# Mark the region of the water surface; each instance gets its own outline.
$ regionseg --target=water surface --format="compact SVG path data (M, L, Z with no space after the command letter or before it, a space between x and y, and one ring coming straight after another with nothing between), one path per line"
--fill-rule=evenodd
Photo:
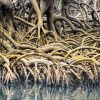
M5 86L1 84L0 85L0 100L100 100L100 90L99 86L76 86L78 87L73 86L68 88L66 87L51 87L40 85L26 85L16 84L9 86Z

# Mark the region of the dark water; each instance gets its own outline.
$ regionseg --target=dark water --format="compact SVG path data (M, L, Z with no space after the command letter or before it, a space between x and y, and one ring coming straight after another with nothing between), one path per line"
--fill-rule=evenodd
M49 87L41 85L23 85L17 84L9 86L5 86L0 84L0 100L100 100L100 90L99 86L94 85L96 86L89 85L91 86L82 86L84 85L79 86L75 87L77 86L68 87L70 88L64 87Z

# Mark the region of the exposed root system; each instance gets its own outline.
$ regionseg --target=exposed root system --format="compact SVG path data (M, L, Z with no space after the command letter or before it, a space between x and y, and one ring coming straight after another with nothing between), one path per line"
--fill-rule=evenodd
M96 11L92 6L85 3L79 3L80 7L79 11L76 11L79 13L74 18L78 20L77 21L73 20L70 19L65 16L58 16L54 14L52 17L51 25L53 30L49 30L47 27L47 22L43 22L45 21L39 17L42 15L38 15L39 11L41 12L41 10L37 11L34 6L34 5L35 4L31 5L36 13L32 14L36 17L32 19L32 15L29 20L29 15L28 13L25 17L26 12L19 14L23 8L22 9L21 7L19 12L15 10L15 14L13 18L14 23L16 27L16 31L13 26L7 23L6 22L7 28L7 29L4 28L1 22L0 33L0 65L0 79L3 83L7 83L6 84L10 82L23 80L27 82L31 80L33 82L45 83L49 85L52 84L66 84L71 83L75 80L81 81L82 80L88 79L93 81L96 80L100 81L99 79L100 69L100 25L99 21L100 17L97 13L97 9ZM90 23L91 21L89 20L95 20L93 19L86 18L89 17L88 13L90 10L95 12L93 13L97 14L97 16L95 15L97 19L96 22L99 26L92 25L96 23ZM79 27L77 26L79 26L78 19L84 27L85 28ZM69 2L69 7L74 8ZM84 17L83 21L80 19ZM68 11L72 12L71 9ZM84 10L85 13L81 12ZM38 20L37 24L36 20ZM38 18L36 16L37 14ZM68 10L67 8L65 9Z

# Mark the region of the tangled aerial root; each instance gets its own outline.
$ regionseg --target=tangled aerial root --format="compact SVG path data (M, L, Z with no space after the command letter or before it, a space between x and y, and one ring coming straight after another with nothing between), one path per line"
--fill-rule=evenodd
M65 84L72 83L72 81L77 80L81 81L82 80L87 76L88 79L93 81L99 79L100 70L99 65L100 67L100 55L99 40L100 42L99 32L95 33L89 33L81 31L77 31L76 34L71 31L70 34L59 34L60 38L63 35L65 36L58 41L53 37L49 35L52 35L50 34L49 33L47 37L42 39L44 42L44 46L43 44L39 45L37 43L39 42L34 41L35 39L34 29L32 28L34 30L30 30L34 33L27 32L26 34L23 34L25 31L20 34L20 39L18 40L9 35L9 32L4 29L1 30L2 35L1 36L0 44L2 45L0 57L0 71L1 75L0 79L3 83L7 83L12 82L15 80L23 80L23 79L27 82L30 80L36 82L45 83L49 85L52 84L57 84L57 85L61 84ZM28 22L21 18L17 17L15 17L15 19L20 21L25 24L31 27L35 27L35 25ZM4 36L3 40L2 41L2 36ZM37 40L38 36L36 36Z
M64 17L60 16L55 16L52 23L54 30L49 30L48 32L47 26L43 22L41 26L38 21L37 24L32 22L36 19L33 19L29 22L23 17L14 16L14 20L17 27L17 31L13 30L12 26L9 26L9 24L7 24L8 30L4 28L0 27L0 46L1 44L0 53L0 80L4 83L14 82L16 80L23 80L27 82L31 80L33 82L45 83L49 85L51 84L55 84L59 85L62 84L66 84L74 82L74 80L78 80L79 81L87 79L92 80L92 81L97 80L99 81L100 67L100 31L99 27L89 30L85 30L76 26L73 25L71 21ZM89 6L85 4L84 4L84 6ZM89 7L93 10L90 6ZM96 17L99 18L99 16Z
M55 42L44 45L37 48L36 51L34 48L33 50L28 48L28 49L21 50L13 50L6 53L6 55L3 51L0 55L0 59L1 65L0 67L1 71L1 75L0 79L5 83L12 82L15 80L20 80L25 79L26 83L29 80L36 82L44 83L49 84L60 84L65 83L63 84L68 84L68 82L72 82L74 79L81 80L85 77L83 74L84 72L90 80L94 81L94 80L99 78L100 70L100 54L99 42L99 37L97 37L94 35L87 34L89 35L87 36L80 36L75 37L70 35L70 40L66 35L66 40L64 41Z

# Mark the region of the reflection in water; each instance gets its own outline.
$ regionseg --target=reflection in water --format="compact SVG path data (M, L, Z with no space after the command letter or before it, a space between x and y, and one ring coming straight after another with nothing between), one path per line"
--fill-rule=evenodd
M5 86L0 84L0 100L100 100L100 88L96 87L98 88L88 87L90 88L84 87L82 87L80 86L76 88L74 87L75 88L71 87L70 88L58 87L48 87L40 85L20 85L18 84L10 86Z

